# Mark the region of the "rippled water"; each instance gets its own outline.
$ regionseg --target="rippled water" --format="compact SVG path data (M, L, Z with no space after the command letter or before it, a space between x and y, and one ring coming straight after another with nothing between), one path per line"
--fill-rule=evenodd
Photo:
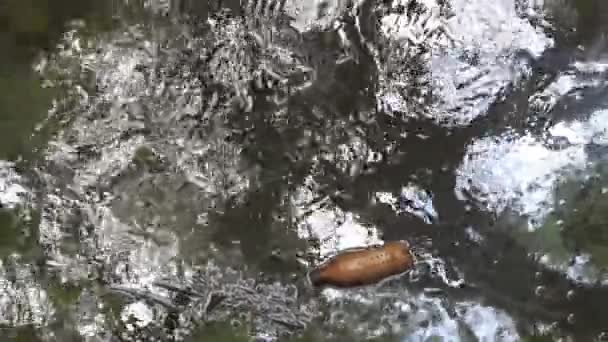
M8 51L2 71L7 76L0 99L1 131L13 143L3 147L0 168L0 322L2 339L34 341L177 341L344 341L511 341L564 338L575 341L602 340L608 337L608 233L606 221L608 117L606 105L605 5L598 1L527 0L323 1L113 1L106 4L73 6L66 0L54 7L34 6L28 13L14 0L7 7L9 33L0 36ZM347 290L312 289L306 279L307 270L342 249L397 239L408 239L419 259L413 271L370 287ZM14 112L28 114L17 122Z

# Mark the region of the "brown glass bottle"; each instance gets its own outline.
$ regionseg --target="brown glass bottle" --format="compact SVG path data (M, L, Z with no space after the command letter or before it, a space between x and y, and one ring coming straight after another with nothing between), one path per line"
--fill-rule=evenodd
M403 240L387 242L381 246L348 250L333 257L310 272L308 276L313 286L330 286L342 288L361 286L372 284L390 276L402 273L412 268L414 264L414 257L409 248L409 243Z

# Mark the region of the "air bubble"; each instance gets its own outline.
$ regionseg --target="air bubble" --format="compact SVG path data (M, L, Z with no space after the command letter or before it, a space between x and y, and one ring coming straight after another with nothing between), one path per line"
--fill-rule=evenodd
M567 322L570 324L574 324L576 322L575 319L575 315L572 313L570 313L567 317Z
M543 286L537 286L534 292L536 296L541 297L546 293L546 288Z
M573 299L575 295L575 291L573 290L569 290L567 293L566 298L571 301Z

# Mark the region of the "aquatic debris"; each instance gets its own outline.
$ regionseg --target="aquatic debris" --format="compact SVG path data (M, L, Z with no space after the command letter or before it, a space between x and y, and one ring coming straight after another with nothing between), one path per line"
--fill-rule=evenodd
M438 213L433 204L433 193L414 184L409 184L402 188L400 193L397 197L388 192L376 192L374 198L377 202L386 204L394 211L398 214L408 213L421 219L424 223L429 224L436 223L439 219Z
M107 287L108 294L115 294L125 297L131 304L140 303L155 313L154 321L142 333L147 336L161 333L166 339L189 336L197 325L213 324L215 322L232 322L249 326L251 336L266 336L273 340L280 336L289 335L306 327L318 310L300 296L298 289L294 284L265 283L244 276L241 272L228 268L221 268L209 263L206 267L190 270L184 279L170 275L153 281L148 288L143 289L123 284L112 284ZM166 326L167 319L181 322L177 327ZM155 331L159 323L164 332Z
M336 287L352 287L372 284L376 283L385 278L405 272L411 269L414 264L414 257L410 251L408 242L401 240L386 243L382 246L374 246L366 248L354 248L337 255L310 272L308 276L311 283L315 286L321 286L328 285Z

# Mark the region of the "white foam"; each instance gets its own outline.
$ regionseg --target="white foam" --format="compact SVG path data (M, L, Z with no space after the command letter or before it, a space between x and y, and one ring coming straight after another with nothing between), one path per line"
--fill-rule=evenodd
M604 59L605 60L593 61L577 61L573 63L573 67L579 71L585 73L603 73L608 71L608 61Z
M309 189L305 187L300 187L294 196L293 202L296 212L296 216L299 220L297 231L298 236L303 239L308 239L312 238L319 241L319 253L322 258L336 253L337 251L349 248L366 246L383 243L379 237L377 228L372 226L365 226L359 222L356 214L343 211L339 208L330 204L326 206L309 206L305 204L312 202L315 194Z
M598 87L606 84L605 78L602 74L608 70L608 63L592 61L576 61L570 65L570 69L562 73L551 83L541 91L531 96L529 102L532 107L544 113L549 112L555 105L555 104L565 96L571 96L579 99L581 95L581 90L591 87Z
M499 341L503 342L518 341L519 337L513 319L502 311L475 303L467 302L455 303L456 315L449 314L444 305L439 299L420 296L421 301L431 303L436 312L431 312L424 310L420 310L415 317L420 321L429 321L428 325L416 329L413 333L402 340L404 342L422 342L434 338L441 338L442 341L458 342L465 341L469 341L468 333L465 329L470 331L481 342Z
M422 302L418 306L418 310L413 313L412 322L409 324L417 327L413 332L403 339L403 342L423 342L435 338L441 338L447 342L460 342L460 333L457 320L451 317L441 300L437 298L429 298L423 295L418 299Z
M347 325L364 336L371 337L386 331L386 326L404 342L422 342L436 339L455 342L470 341L473 335L480 341L518 341L519 337L514 321L506 312L474 302L468 301L451 302L443 297L434 297L423 293L417 294L412 293L407 289L389 289L378 286L372 289L356 289L343 291L327 288L324 292L333 308L333 314L329 322ZM382 310L382 315L369 315Z
M577 145L561 150L550 150L532 136L527 135L519 138L512 138L507 136L499 138L484 138L476 141L468 147L466 157L457 171L456 194L461 199L465 199L468 195L472 195L480 205L493 212L500 213L508 207L523 215L527 215L537 220L541 220L550 210L548 203L551 199L553 187L560 178L560 172L570 169L579 169L585 166L587 160L583 145Z
M21 178L14 170L14 164L10 162L0 160L0 204L6 208L13 208L19 204L23 204L25 200L25 196L29 192L18 182L21 182Z
M113 258L122 253L123 257L113 265L113 271L117 277L123 278L123 284L137 288L149 288L155 280L164 273L173 274L176 268L176 257L179 252L178 238L172 233L165 233L165 244L158 244L153 241L135 238L130 232L140 227L132 227L120 221L109 208L100 206L91 214L99 220L93 221L97 229L97 237L100 250L106 252Z
M425 294L414 294L405 289L399 291L377 288L370 291L361 290L349 291L347 295L340 295L337 290L332 290L334 295L329 297L331 303L335 305L334 314L330 321L346 325L366 336L372 336L384 332L388 325L392 332L402 337L401 342L423 342L435 339L454 342L470 341L473 334L480 342L501 341L507 342L519 340L519 336L513 319L504 311L485 306L478 303L465 301L452 303L442 298L429 296ZM382 316L368 314L382 310Z
M577 79L575 75L569 74L562 74L552 83L546 88L530 97L531 106L545 113L549 112L555 105L560 98L570 92L577 87Z
M407 213L418 217L426 223L428 224L432 223L432 220L437 220L439 217L437 212L433 204L432 196L425 190L414 184L409 184L406 186L402 187L399 197L395 196L391 193L385 192L376 192L374 195L376 200L380 203L387 204L397 214ZM407 205L402 205L399 199L408 201Z
M295 20L291 22L292 26L301 32L305 32L315 28L323 29L329 27L338 17L341 14L347 9L348 2L343 0L294 0L285 2L285 9L286 13L293 17ZM321 6L325 9L321 12Z
M515 54L522 49L537 57L547 48L553 46L553 41L538 28L533 27L528 21L517 16L515 0L504 0L489 2L482 0L454 0L452 6L455 16L447 21L452 33L458 41L455 48L441 49L434 49L431 63L432 67L433 93L437 96L439 101L435 106L433 115L460 124L466 124L486 111L505 87L516 81L529 70L515 59ZM462 58L468 55L468 59Z
M550 269L564 273L566 277L578 283L593 285L597 284L608 285L608 273L602 271L592 263L592 257L588 254L581 254L572 257L572 260L565 260L562 258L555 258L550 254L546 254L539 258L539 263Z
M239 161L238 149L229 144L221 144L217 135L189 139L179 127L171 126L170 118L199 107L203 96L195 89L198 79L190 74L175 75L177 94L191 94L174 101L164 101L165 82L146 79L136 66L158 67L155 57L155 41L145 27L131 27L128 32L115 31L98 38L81 39L79 31L71 31L66 35L59 54L50 57L46 66L38 69L46 76L55 77L55 73L72 82L79 79L82 70L94 70L97 89L96 96L89 96L77 85L65 84L81 105L71 126L50 142L45 156L49 164L70 170L64 174L43 174L47 185L60 184L44 195L40 228L40 243L45 246L53 271L57 272L62 281L78 281L100 263L106 265L115 284L135 292L148 290L155 296L164 294L165 290L151 286L158 278L177 273L179 246L180 220L170 230L163 224L152 226L156 217L147 217L145 222L138 222L137 203L124 209L130 211L125 215L120 214L121 206L140 193L128 188L135 181L128 179L133 159L139 147L148 147L160 156L168 158L177 167L165 178L158 177L163 184L153 183L160 188L188 177L211 198L227 192L231 195L245 191L249 184L236 168ZM140 108L144 116L159 125L166 123L169 132L161 137L135 135L128 139L118 139L120 135L139 123L128 114L138 115L137 107L130 114L126 111L142 103L150 108ZM84 223L78 228L93 227L90 231L78 233L80 254L76 257L65 253L61 247L68 232L64 223L74 221L74 215L82 211ZM80 321L79 330L85 336L95 335L104 328L104 314ZM101 180L125 182L108 190L103 195L89 191L91 187L97 187ZM92 145L99 154L97 158L77 158L76 147ZM136 307L127 307L141 319L141 314ZM209 153L222 154L214 159L207 157ZM193 203L193 210L206 209ZM58 112L58 116L72 115L72 113ZM144 186L149 179L146 174L142 179ZM164 201L174 201L175 197L164 197ZM170 45L165 52L169 54L174 51ZM150 318L144 314L143 322L149 322ZM216 162L222 156L227 162ZM166 217L162 211L158 215ZM172 188L168 193L175 194Z
M457 304L457 310L465 323L469 326L474 334L480 342L501 341L505 342L510 341L516 341L520 340L516 330L514 320L504 312L491 307L482 306L475 303Z
M588 120L576 120L569 122L560 122L549 129L550 135L557 137L562 137L567 139L569 143L574 144L581 145L589 143L594 143L600 145L608 145L608 110L598 110L591 115Z
M394 60L397 65L391 65L391 74L380 74L381 85L379 95L382 106L390 111L399 111L411 115L423 115L433 118L439 123L449 125L465 125L484 113L509 85L515 84L530 72L529 66L515 56L523 50L536 57L553 45L553 40L545 35L541 28L534 26L520 15L534 17L546 26L540 11L542 3L530 4L525 8L518 2L521 13L516 12L516 0L502 0L490 2L482 0L455 0L450 3L452 18L442 17L439 1L428 0L421 2L424 13L418 16L390 14L381 19L381 31L394 45L389 52L389 60ZM409 58L417 56L415 63L422 63L418 70L427 68L431 71L414 78L408 68ZM413 114L417 102L425 102L424 96L431 91L434 99L430 109L418 110ZM421 96L405 96L405 89L417 86ZM394 0L392 4L408 5L404 0ZM398 63L407 59L406 66Z
M10 272L6 268L3 260L0 260L0 324L11 326L34 325L43 325L51 319L55 312L54 306L47 293L36 281L36 273L33 268L26 264L22 265L18 257L14 255L10 257L15 265L10 265Z
M136 319L135 325L138 327L145 327L153 321L153 314L151 309L142 301L138 301L125 306L121 313L121 317L122 321L126 323L130 320L130 316ZM128 325L129 330L135 327Z
M429 72L423 72L419 75L420 71L425 70L430 62L430 53L428 47L431 51L434 45L442 44L445 36L440 31L446 27L439 16L440 6L438 2L434 0L421 2L423 13L414 15L391 13L381 18L381 33L387 38L390 43L387 48L386 62L381 63L377 57L379 72L379 86L378 95L379 107L389 112L398 111L408 116L413 115L428 115L428 113L414 113L413 107L425 102L424 98L430 90L428 86ZM407 7L408 3L404 0L394 0L389 7L394 8L401 6ZM420 96L407 96L408 90L414 87L418 89Z

